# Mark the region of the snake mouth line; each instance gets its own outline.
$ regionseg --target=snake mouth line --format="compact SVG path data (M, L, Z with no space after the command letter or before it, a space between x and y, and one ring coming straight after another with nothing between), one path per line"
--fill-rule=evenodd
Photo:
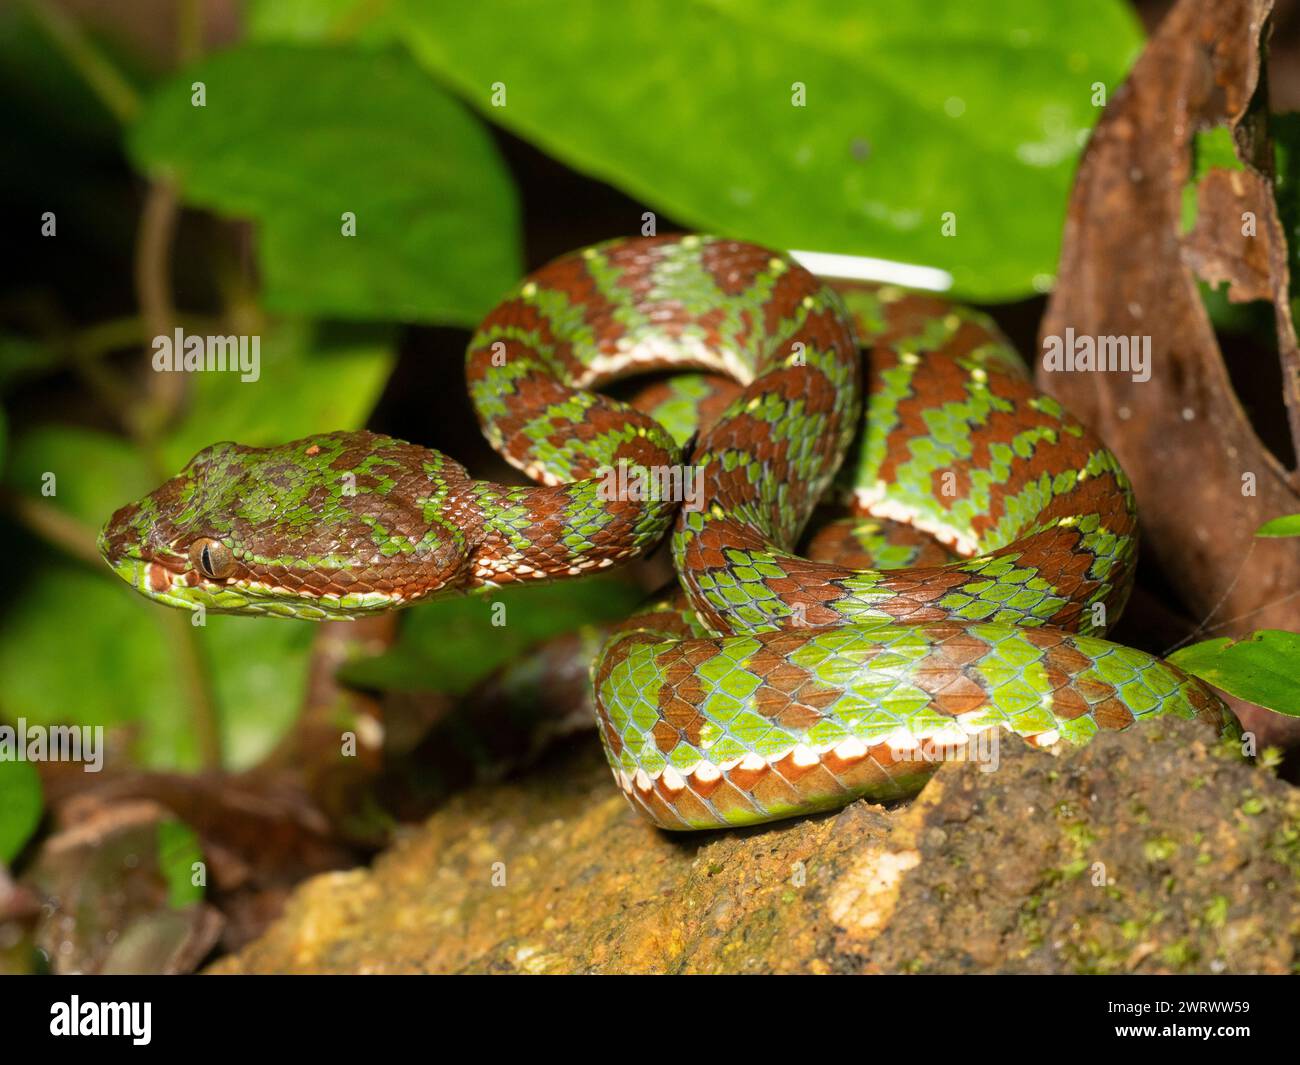
M405 605L407 598L395 593L369 592L338 595L291 589L251 580L205 581L191 585L184 581L184 572L159 561L128 557L110 563L117 575L146 597L169 606L195 611L202 609L216 613L259 613L269 616L318 620L348 620Z

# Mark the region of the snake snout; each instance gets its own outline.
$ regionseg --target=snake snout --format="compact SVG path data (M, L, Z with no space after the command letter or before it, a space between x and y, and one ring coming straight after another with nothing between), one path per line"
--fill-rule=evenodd
M98 536L97 545L102 556L112 567L128 558L142 559L143 555L139 538L135 531L136 520L141 508L139 502L133 502L116 510L101 529Z

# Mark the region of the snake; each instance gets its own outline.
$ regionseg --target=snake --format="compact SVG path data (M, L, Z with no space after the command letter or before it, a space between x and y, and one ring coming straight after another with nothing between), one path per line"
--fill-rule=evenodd
M987 315L921 292L818 278L785 253L723 237L692 234L619 239L566 254L526 277L492 309L469 341L465 380L485 438L529 483L481 481L444 453L365 430L326 432L269 448L225 442L210 446L148 496L117 511L100 532L100 551L118 576L156 603L196 610L316 620L347 620L447 596L592 574L645 557L668 537L677 585L611 630L590 668L599 733L619 790L651 823L670 831L742 826L838 808L858 798L884 802L915 796L944 760L995 761L999 738L1012 734L1048 750L1164 715L1201 721L1225 737L1240 733L1229 707L1203 682L1153 655L1106 640L1132 589L1139 537L1134 492L1113 452L1053 398L1035 388L1026 365ZM620 398L623 378L649 374L650 385Z

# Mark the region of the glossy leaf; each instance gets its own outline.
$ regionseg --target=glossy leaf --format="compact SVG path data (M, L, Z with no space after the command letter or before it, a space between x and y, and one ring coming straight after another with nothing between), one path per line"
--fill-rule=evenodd
M1260 630L1238 640L1221 638L1190 645L1169 656L1169 660L1180 668L1237 697L1290 716L1300 716L1300 634L1281 630Z
M1279 517L1269 521L1256 530L1255 535L1259 537L1276 538L1300 536L1300 514Z
M268 308L350 319L393 319L474 325L521 272L516 201L511 181L486 130L403 54L343 48L253 44L217 55L188 70L153 93L128 140L132 158L147 172L177 181L187 202L260 222L258 246ZM195 83L203 83L205 106L192 104ZM348 212L355 218L355 236L343 235Z
M895 0L852 6L829 0L794 5L771 0L650 0L618 5L582 0L556 5L520 0L482 0L472 6L404 2L405 38L417 57L486 115L570 165L618 187L683 224L793 249L880 257L950 270L961 294L984 299L1012 299L1051 283L1076 159L1106 95L1115 90L1141 45L1141 32L1129 7L1115 0L1043 4L1035 0L953 0L925 3ZM641 217L627 219L627 233L640 231Z

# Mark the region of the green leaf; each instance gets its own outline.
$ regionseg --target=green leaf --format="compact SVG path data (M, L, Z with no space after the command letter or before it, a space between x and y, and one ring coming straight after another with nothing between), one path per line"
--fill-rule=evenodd
M342 41L367 46L384 46L392 40L394 31L392 13L386 4L372 0L250 0L245 9L247 39L262 43L276 41L310 43L338 43Z
M552 6L524 0L479 0L470 19L458 6L403 2L404 36L416 57L488 116L575 168L607 181L685 224L791 249L873 256L947 269L961 294L980 299L1013 299L1051 283L1076 159L1101 109L1091 103L1097 82L1113 93L1142 43L1133 13L1119 0L1043 4L1035 0L882 0L865 6L822 0L794 5L773 0L648 0L618 5L582 0ZM945 212L955 215L956 236L942 234ZM793 106L796 82L805 89L804 106Z
M0 702L9 718L25 717L32 725L78 724L117 729L130 736L133 763L156 769L197 769L199 764L191 697L177 664L182 660L178 640L187 637L188 616L146 601L105 569L102 574L51 557L25 577L9 595L0 647ZM263 619L209 616L206 627L194 631L206 673L212 681L228 769L247 769L268 752L294 722L304 696L312 630L307 624L270 624ZM75 669L66 655L51 654L51 648L66 647L75 633Z
M1193 173L1183 186L1180 223L1181 233L1191 233L1198 215L1198 187L1211 169L1242 170L1244 165L1237 156L1232 133L1228 126L1222 125L1199 131L1195 134L1192 144Z
M199 641L214 694L221 730L224 765L236 770L253 768L290 731L306 699L310 655L318 629L311 623L286 621L283 625L269 619L208 614L205 628L200 632Z
M185 419L168 437L162 452L169 471L179 470L198 450L218 441L229 440L256 446L280 443L316 432L361 427L383 388L395 360L390 331L373 327L316 326L304 321L280 321L259 338L258 379L246 382L238 372L210 372L190 374L191 391Z
M194 864L204 859L199 839L194 830L180 820L170 819L159 822L157 829L157 867L168 887L168 905L176 909L201 901L204 896L204 886L194 884Z
M0 759L0 863L10 864L19 853L39 824L43 804L42 789L38 771L31 762Z
M1300 634L1281 630L1260 630L1238 640L1224 637L1190 645L1169 656L1169 661L1180 668L1237 697L1290 716L1300 716Z
M92 536L116 509L158 486L136 449L124 440L97 431L75 427L47 424L30 429L15 441L5 481L15 491L53 506L84 525Z
M1259 537L1279 538L1284 537L1300 536L1300 514L1277 517L1269 521L1256 530L1255 535Z
M517 205L509 176L486 130L402 54L276 44L243 46L203 61L154 93L128 138L131 156L148 173L174 177L188 202L260 222L258 249L268 308L349 319L395 319L473 325L521 273ZM192 106L192 84L204 83L207 106ZM355 214L355 236L343 236L344 212Z
M120 589L110 583L107 567L104 576L52 558L23 580L6 608L4 637L0 641L0 701L8 718L45 726L64 724L129 728L133 733L132 753L141 765L158 768L198 768L198 751L189 721L184 690L175 667L174 644L158 610L122 584ZM67 645L70 633L76 633L76 669L69 668L68 659L49 650Z
M49 372L59 367L60 360L52 349L31 339L9 332L1 332L0 337L0 390L6 390L25 379Z
M385 654L346 665L339 674L349 684L377 690L427 690L460 695L536 642L591 624L620 620L628 616L645 596L635 585L617 577L601 577L577 581L504 589L494 593L440 601L406 612L399 642Z

